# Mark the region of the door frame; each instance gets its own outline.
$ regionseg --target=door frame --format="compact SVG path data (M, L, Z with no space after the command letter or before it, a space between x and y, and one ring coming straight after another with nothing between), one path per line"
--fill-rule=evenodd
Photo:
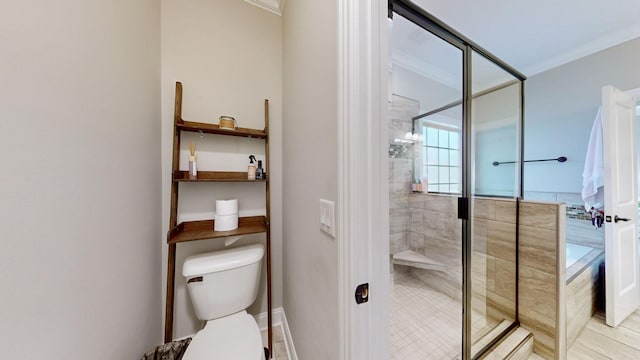
M386 123L387 115L387 0L340 0L338 8L338 168L338 189L337 220L339 296L338 305L340 324L340 358L344 360L355 359L389 359L389 297L388 190L387 135ZM356 287L364 282L369 284L368 302L359 305L355 304L354 295Z
M410 6L411 2L403 0L338 0L338 115L337 127L338 135L338 189L337 220L339 297L338 302L340 342L339 347L340 359L388 359L390 355L389 348L389 278L390 260L389 253L388 152L387 107L388 15L395 1ZM464 43L466 56L470 58L472 49L521 80L525 80L526 76L502 62L490 53L426 12L420 12L433 23L440 36L446 33L449 39L455 38ZM369 284L369 295L367 303L356 305L354 295L356 287L364 282ZM470 69L466 69L466 82L470 81ZM470 354L470 346L464 352ZM466 100L470 101L467 93Z

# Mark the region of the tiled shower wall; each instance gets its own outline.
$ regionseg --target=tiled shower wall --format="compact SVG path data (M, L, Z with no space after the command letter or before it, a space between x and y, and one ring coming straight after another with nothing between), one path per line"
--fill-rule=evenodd
M394 95L389 107L390 250L391 254L408 249L415 251L447 266L447 272L411 268L411 272L435 289L455 299L462 298L461 223L457 218L457 195L412 194L410 190L412 175L411 144L397 143L394 139L404 139L404 134L412 129L412 117L419 114L419 105L417 101ZM532 331L535 337L536 352L549 360L567 350L560 339L567 338L562 333L564 316L558 303L564 296L564 288L559 286L559 279L564 279L564 215L567 211L564 204L522 201L520 211L520 315L521 325ZM477 198L474 205L472 280L473 308L476 313L496 321L514 318L515 274L515 201L507 199ZM552 201L561 201L557 194Z
M546 359L566 359L566 310L565 306L566 276L566 205L561 203L540 203L523 201L520 208L519 285L519 317L521 325L533 333L535 339L534 350L538 355Z
M564 282L559 282L565 275L564 259L565 253L564 215L566 211L564 204L521 201L519 210L520 218L519 239L520 243L519 282L519 315L521 324L535 335L535 352L549 360L566 351L564 328L565 316L561 302L564 297ZM505 319L515 320L515 271L516 201L510 199L476 198L474 204L472 276L472 305L475 315L486 316L487 323L495 323ZM461 222L457 218L457 195L411 194L410 198L408 248L447 266L447 272L411 268L411 272L433 288L455 299L461 299L462 278L461 247Z
M412 117L419 114L419 102L393 94L389 109L389 180L390 234L390 250L391 254L408 249L409 209L409 197L412 174L412 166L411 153L413 145L409 144L396 143L395 139L404 139L405 133L412 130Z
M461 221L457 217L457 196L433 194L410 194L409 226L408 245L410 250L426 256L434 261L447 267L447 271L437 271L412 268L411 272L416 276L424 281L431 287L457 300L462 300L462 276Z

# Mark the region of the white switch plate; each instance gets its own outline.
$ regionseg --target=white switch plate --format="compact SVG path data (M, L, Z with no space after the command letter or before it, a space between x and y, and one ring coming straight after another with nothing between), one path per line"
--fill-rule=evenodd
M320 199L320 229L325 232L329 234L335 238L335 202L323 199Z

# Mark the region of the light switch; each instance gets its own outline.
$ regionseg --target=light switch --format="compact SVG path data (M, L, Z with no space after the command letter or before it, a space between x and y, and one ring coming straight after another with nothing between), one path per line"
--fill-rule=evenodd
M320 226L321 230L335 237L335 202L323 199L320 199Z

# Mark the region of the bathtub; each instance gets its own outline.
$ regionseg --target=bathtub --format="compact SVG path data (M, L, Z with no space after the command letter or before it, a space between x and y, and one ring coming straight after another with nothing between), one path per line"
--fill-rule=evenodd
M601 257L604 253L603 249L594 248L586 245L570 243L566 242L566 283L568 284L588 267L592 265L594 261Z
M584 328L596 310L597 290L599 278L598 269L599 264L604 261L604 251L593 247L571 243L566 243L566 268L567 272L566 283L566 334L567 348L571 346L577 337Z
M566 268L568 269L594 249L594 248L588 246L575 244L571 243L566 243Z

